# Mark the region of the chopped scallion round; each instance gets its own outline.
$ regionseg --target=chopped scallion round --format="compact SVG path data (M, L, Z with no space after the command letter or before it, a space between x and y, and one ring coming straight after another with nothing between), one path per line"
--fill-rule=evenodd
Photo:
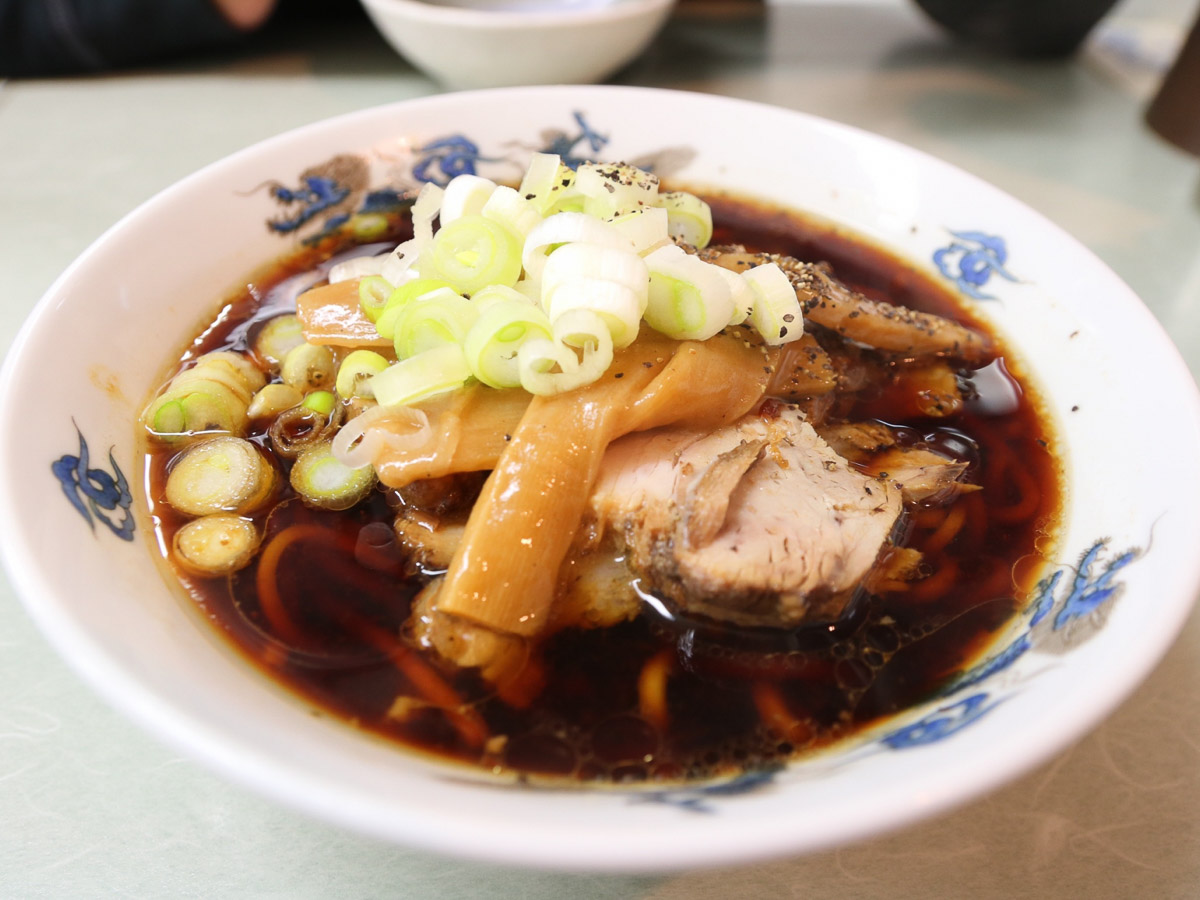
M484 309L467 334L463 344L464 353L472 373L477 379L494 388L513 388L521 385L517 356L521 344L533 338L552 338L551 322L542 311L524 299L516 300L497 298Z
M166 502L175 510L193 516L202 516L222 512L244 515L260 507L275 489L276 471L251 442L232 436L218 436L190 446L175 463L168 476L164 493Z
M323 441L307 447L297 458L290 473L290 482L305 504L327 510L344 510L354 506L368 495L376 483L375 472L370 465L352 468L344 464L333 454L331 442Z
M246 406L238 395L224 384L208 381L202 381L180 387L173 385L151 403L144 417L147 429L159 440L173 442L208 433L240 434L244 425Z
M247 416L252 419L272 418L287 410L300 405L304 400L304 395L298 390L292 386L280 383L272 383L261 388L253 397L247 409Z
M348 399L352 397L373 397L369 384L370 378L387 368L389 364L387 359L380 354L370 350L361 349L353 351L345 357L339 368L336 380L336 390L339 396Z
M694 247L701 248L706 247L712 237L713 227L710 207L703 200L689 193L677 191L661 195L662 206L668 211L668 228L671 235Z
M324 388L334 382L335 376L333 351L327 346L303 343L291 349L281 363L280 376L283 382L295 388L303 393Z
M503 225L478 215L460 217L441 228L434 238L428 253L423 253L418 263L419 274L423 277L441 278L451 283L459 292L470 295L488 285L501 284L510 286L516 283L521 273L521 248L517 237Z
M554 338L536 338L526 341L518 352L518 364L522 387L532 394L550 395L569 391L593 382L608 368L613 358L613 342L606 323L595 313L577 309L565 313L554 325ZM582 356L573 347L582 346Z
M404 305L396 319L394 329L394 346L398 359L406 359L447 343L461 344L478 315L473 303L449 288L438 288Z
M387 233L388 221L386 216L376 213L359 213L351 218L350 225L356 238L361 241L370 241L377 240Z
M645 315L646 321L659 332L676 339L705 340L727 326L735 312L729 285L714 265L709 264L673 245L668 245L646 256L646 263L650 271L649 302Z
M393 290L387 299L384 309L376 322L376 329L380 336L389 339L394 339L396 321L406 304L440 288L455 288L443 279L427 278L416 278L401 285Z
M332 392L324 390L313 391L306 395L302 403L303 407L324 416L328 416L333 410L337 400L335 396Z
M377 322L380 316L386 307L389 298L395 289L392 284L380 275L369 275L359 280L358 293L360 307L365 316L372 322Z
M290 350L305 342L303 328L297 315L288 313L274 317L266 322L258 333L255 342L255 351L261 360L273 369L277 369Z
M640 208L657 204L659 180L656 175L625 163L584 163L576 169L575 187L585 198L583 209L585 213L606 219L626 214Z
M176 532L173 541L173 556L179 565L194 574L209 577L226 575L245 567L253 557L260 539L258 530L252 521L243 517L227 514L215 514L202 517L187 523Z
M741 275L751 287L754 294L754 303L749 319L768 345L777 345L793 341L802 336L804 330L802 310L794 288L785 274L776 263L769 263L745 270Z
M477 175L463 173L452 178L445 187L440 206L439 219L443 227L465 216L475 216L481 214L485 204L498 186L494 181Z
M455 343L445 343L394 364L370 379L369 384L380 406L397 406L408 405L437 394L456 389L464 384L471 374L461 346Z
M559 176L561 161L557 154L543 153L534 153L518 188L519 195L531 203L540 215L544 215L547 209L553 201L554 189L561 184Z

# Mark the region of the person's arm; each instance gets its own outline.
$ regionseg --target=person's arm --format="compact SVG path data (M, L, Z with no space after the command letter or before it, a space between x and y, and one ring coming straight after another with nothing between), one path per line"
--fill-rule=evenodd
M98 71L137 64L234 41L266 20L276 0L0 0L0 76L28 77Z
M263 24L271 12L275 4L275 0L213 0L218 9L227 20L237 28L244 31L252 30Z

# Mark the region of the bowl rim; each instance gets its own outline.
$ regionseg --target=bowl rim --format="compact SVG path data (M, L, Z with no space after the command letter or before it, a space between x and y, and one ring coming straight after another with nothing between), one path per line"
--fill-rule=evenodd
M678 0L613 0L607 3L574 9L549 3L545 9L501 9L493 10L445 5L419 0L361 0L362 4L379 15L393 15L427 24L477 29L506 31L533 28L570 28L606 24L642 18L671 8Z
M314 784L312 794L296 794L298 768L290 772L238 737L222 733L207 722L182 711L137 678L74 620L67 607L39 602L49 587L34 559L28 536L7 499L0 507L0 553L22 603L52 645L95 690L157 737L216 768L234 781L268 795L286 805L363 832L445 853L463 853L458 841L471 827L460 827L457 836L421 824L359 819L364 803L343 805L336 784ZM1152 641L1143 641L1138 653L1096 680L1103 687L1050 730L1028 741L1022 753L995 761L992 769L981 773L973 762L947 759L947 771L971 774L968 785L929 794L916 809L873 810L874 817L864 822L849 809L829 823L823 834L797 847L794 836L784 833L750 848L732 839L724 851L683 851L666 858L648 855L655 841L646 840L647 849L615 860L597 859L594 851L559 852L554 860L485 844L470 855L498 863L620 871L648 871L749 861L788 852L814 851L910 823L964 803L1032 769L1079 738L1123 702L1153 668L1176 637L1200 590L1200 565L1175 574L1173 584L1190 594L1190 601L1173 603L1170 615L1155 623ZM178 194L241 160L270 153L342 124L377 119L398 120L401 113L419 107L486 103L503 94L530 98L560 94L674 98L690 92L611 86L497 88L420 98L343 114L270 137L204 167L141 203L103 233L51 285L21 328L8 354L0 377L7 379L24 363L32 336L76 271L104 253L108 244L132 221L171 206ZM732 98L703 95L704 102L735 111L751 107L804 120L810 127L885 146L966 179L1040 221L1049 232L1069 242L1072 254L1100 268L1117 293L1124 295L1140 327L1156 334L1165 353L1157 362L1181 376L1174 382L1191 401L1178 412L1200 436L1200 393L1181 356L1154 315L1098 257L1042 214L979 178L919 150L878 135L801 112ZM0 393L0 423L9 419L15 400L9 393ZM12 471L9 445L0 441L0 471Z

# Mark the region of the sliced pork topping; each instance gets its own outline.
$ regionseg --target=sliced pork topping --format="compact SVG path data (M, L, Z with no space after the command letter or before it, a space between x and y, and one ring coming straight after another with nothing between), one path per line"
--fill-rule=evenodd
M628 436L613 444L604 460L591 503L592 515L624 535L632 568L644 579L644 586L692 612L748 624L780 626L836 618L887 543L902 508L901 492L893 482L859 472L829 448L795 408L785 407L776 418L754 415L705 435L683 430L661 430Z
M770 253L751 253L740 245L708 247L698 253L702 258L735 271L741 271L767 263L776 263L784 271L796 291L806 318L847 338L881 350L915 356L943 356L974 363L986 361L994 351L986 336L945 318L904 307L872 300L855 291L836 278L828 264L801 262L793 257Z
M963 492L978 490L979 486L961 481L969 465L965 462L956 462L935 452L918 448L894 447L872 458L865 471L895 484L900 488L906 501L937 505L948 502Z

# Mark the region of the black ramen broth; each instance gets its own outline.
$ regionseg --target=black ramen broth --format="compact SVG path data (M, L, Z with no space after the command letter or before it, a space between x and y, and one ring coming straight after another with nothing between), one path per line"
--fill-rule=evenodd
M673 614L668 606L646 597L639 618L610 628L561 630L542 645L546 687L524 708L509 706L472 670L455 670L415 644L406 632L412 600L429 576L411 573L392 531L394 496L383 488L348 512L306 509L283 478L276 504L255 516L265 536L256 560L234 575L214 579L175 573L203 615L261 670L324 712L405 746L503 773L555 776L589 783L698 780L769 767L840 740L927 697L967 665L1024 604L1052 542L1061 503L1051 433L1028 386L1019 383L1001 354L982 377L963 370L964 410L950 418L913 417L886 387L859 395L857 407L839 411L849 420L879 419L898 429L903 439L971 462L966 479L982 487L947 506L909 509L902 518L903 543L922 552L921 579L870 594L861 590L839 622L787 629L739 628ZM873 298L886 299L980 327L944 286L876 248L796 215L724 197L708 197L716 225L713 244L732 243L831 263L840 279ZM257 322L285 309L290 281L345 248L350 239L333 237L268 270L221 312L184 355L183 363L213 349L247 350ZM169 547L183 520L161 500L174 449L149 446L146 478L160 547ZM405 701L431 672L471 709L471 729L431 704ZM640 693L653 678L665 678L666 716L647 716L639 706ZM287 636L273 630L259 592L266 584L291 621ZM269 443L261 432L248 435L269 453ZM405 238L398 221L390 240Z

